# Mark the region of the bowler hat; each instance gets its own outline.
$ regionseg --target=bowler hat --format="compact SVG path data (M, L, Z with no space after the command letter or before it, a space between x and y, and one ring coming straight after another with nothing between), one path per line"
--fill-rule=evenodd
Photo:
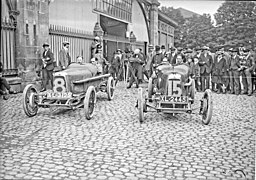
M43 47L48 46L49 47L50 46L46 41L43 45Z
M162 44L161 49L165 49L165 45L163 45Z
M159 51L160 50L160 46L156 45L155 47L155 51Z
M117 49L117 52L122 52L122 50L121 49Z

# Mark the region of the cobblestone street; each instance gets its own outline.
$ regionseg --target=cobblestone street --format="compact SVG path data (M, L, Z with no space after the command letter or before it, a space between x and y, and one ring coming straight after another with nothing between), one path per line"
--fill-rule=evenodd
M98 93L94 117L88 121L83 115L83 109L74 110L55 109L52 116L48 108L40 108L36 117L28 118L23 111L22 104L22 94L13 95L6 101L0 100L1 111L0 132L1 153L0 158L0 179L124 179L162 179L174 180L185 179L244 179L253 180L255 176L255 135L256 97L217 94L213 94L214 105L212 120L209 125L203 125L199 114L193 114L191 120L187 114L172 116L165 114L149 112L145 115L145 122L140 124L138 118L138 112L135 107L138 89L134 88L127 90L121 82L116 89L113 101L107 101L107 95L103 93ZM196 93L197 102L192 106L198 107L202 93Z

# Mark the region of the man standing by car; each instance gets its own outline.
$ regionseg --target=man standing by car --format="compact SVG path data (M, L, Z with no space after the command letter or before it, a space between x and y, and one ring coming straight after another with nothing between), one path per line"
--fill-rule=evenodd
M43 83L43 87L41 91L45 91L46 89L46 87L50 79L51 89L53 86L53 76L54 62L54 58L53 54L50 49L50 45L48 43L44 43L43 45L44 51L42 57L43 66L42 69Z
M204 89L209 89L210 79L210 75L212 68L212 66L213 62L212 57L208 52L208 48L205 46L202 48L203 52L200 56L199 60L200 70L201 90L204 91L206 90Z
M65 69L70 65L71 61L71 58L69 54L69 42L65 41L63 43L63 48L60 50L59 55L59 65L63 71Z

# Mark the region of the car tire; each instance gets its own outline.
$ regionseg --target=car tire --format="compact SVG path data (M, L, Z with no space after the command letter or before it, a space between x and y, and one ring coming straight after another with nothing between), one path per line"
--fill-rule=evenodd
M23 91L23 109L25 113L28 117L32 117L36 115L38 111L37 98L38 91L36 87L32 84L30 84L26 86Z
M212 97L212 93L210 89L208 89L206 90L205 91L202 99L203 103L202 119L203 124L208 125L210 123L212 116L213 106Z
M96 91L94 86L89 86L89 87L86 92L84 100L84 111L86 119L89 120L93 117L95 105L96 103Z
M113 99L114 98L114 94L115 84L114 80L112 76L111 75L108 79L107 84L107 91L108 99L109 101Z

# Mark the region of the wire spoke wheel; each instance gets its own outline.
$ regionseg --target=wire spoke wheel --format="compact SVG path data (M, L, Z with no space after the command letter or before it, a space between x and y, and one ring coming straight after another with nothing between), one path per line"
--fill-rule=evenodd
M90 120L93 116L96 102L96 91L94 86L90 86L87 90L84 100L84 111L86 119Z

